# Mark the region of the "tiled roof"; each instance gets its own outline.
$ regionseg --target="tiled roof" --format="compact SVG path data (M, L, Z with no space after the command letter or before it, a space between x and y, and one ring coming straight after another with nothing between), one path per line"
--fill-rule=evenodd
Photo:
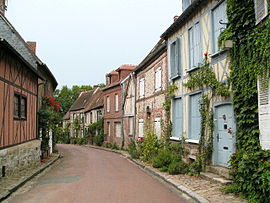
M81 93L75 102L74 102L69 111L74 111L83 109L88 105L91 100L92 95L94 91L92 90L88 91L86 91Z
M101 88L98 87L94 92L90 100L91 100L88 104L85 109L85 112L101 107L104 105L103 100L103 90L102 92Z
M65 120L69 120L70 118L70 112L68 112L64 115L63 119Z

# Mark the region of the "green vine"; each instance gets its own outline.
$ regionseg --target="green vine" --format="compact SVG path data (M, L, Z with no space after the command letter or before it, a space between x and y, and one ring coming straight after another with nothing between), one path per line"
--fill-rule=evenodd
M198 71L191 75L188 80L184 85L188 88L193 90L195 89L199 89L203 90L201 99L200 104L201 124L201 128L199 146L199 152L197 156L197 161L201 169L206 166L211 158L213 150L213 135L214 127L212 103L213 99L217 96L221 96L226 97L230 95L229 86L225 83L218 81L214 72L208 61L207 54L205 54L205 59L204 64L198 68ZM206 88L210 88L212 91L205 91Z
M165 112L165 119L166 120L162 121L162 125L163 137L166 141L167 140L171 137L172 128L171 117L171 112L172 100L175 96L175 92L178 88L175 84L171 84L166 90L165 93L165 103L164 101L163 105Z
M255 23L254 0L248 0L244 1L240 0L227 0L228 7L227 12L229 23L229 27L220 35L220 41L228 39L233 40L233 47L230 52L231 60L231 80L234 108L237 126L236 139L237 152L231 157L231 171L234 178L234 183L227 188L228 192L243 193L251 202L269 202L270 190L270 153L261 149L259 140L258 103L257 78L266 79L264 82L267 87L269 83L270 65L270 20L269 18L256 27ZM268 0L268 6L270 5Z

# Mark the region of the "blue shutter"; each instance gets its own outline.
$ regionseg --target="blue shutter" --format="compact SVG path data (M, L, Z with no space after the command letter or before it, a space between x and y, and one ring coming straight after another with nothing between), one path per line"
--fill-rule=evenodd
M213 53L218 52L218 38L220 34L226 27L224 24L220 24L220 21L222 21L222 23L226 23L228 22L227 18L226 9L227 5L225 1L219 5L214 9L212 13L213 27Z
M192 69L194 66L194 31L193 27L191 28L190 28L188 32L189 42L189 65L190 67L188 68Z
M176 47L177 53L176 57L177 65L177 74L180 75L181 75L181 71L182 73L181 68L181 41L179 37L176 42Z
M171 75L170 73L171 78L175 76L176 75L175 68L175 64L176 66L175 61L175 56L176 58L175 53L176 53L175 50L176 46L176 42L173 42L170 46L170 65Z
M173 100L173 116L172 114L173 120L173 131L172 133L173 137L182 137L183 123L183 103L181 98L180 98Z
M202 55L203 55L201 49L201 33L202 35L201 31L200 24L199 22L194 25L194 34L193 32L194 40L194 66L196 66L196 67L201 63Z
M190 122L189 129L190 133L189 134L189 138L195 140L199 140L200 136L201 122L201 117L199 109L200 109L200 102L201 94L190 95Z

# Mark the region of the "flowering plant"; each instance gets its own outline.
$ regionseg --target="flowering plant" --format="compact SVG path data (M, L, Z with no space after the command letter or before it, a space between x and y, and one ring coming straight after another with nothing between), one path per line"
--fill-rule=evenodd
M51 107L57 112L59 112L60 108L60 102L56 101L54 97L49 96L45 96L44 99L46 100L46 104Z

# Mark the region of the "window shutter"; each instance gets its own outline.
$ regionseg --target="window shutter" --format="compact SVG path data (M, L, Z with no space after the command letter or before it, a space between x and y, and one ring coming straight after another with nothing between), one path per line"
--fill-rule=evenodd
M172 133L173 137L178 137L179 139L182 135L183 127L183 102L181 98L180 98L173 100L173 116L172 114L173 122L173 128Z
M175 59L176 63L176 69L177 75L181 75L181 43L180 38L177 38L176 43L176 55Z
M194 25L193 33L194 41L194 62L193 66L197 66L196 67L202 62L202 54L203 56L201 49L201 33L200 24L199 22Z
M268 88L266 83L268 80L264 78L260 78L258 82L259 86L258 84L259 98L259 105L261 106L270 104L269 103L269 88Z
M193 27L191 28L190 28L188 32L189 40L189 63L190 67L188 68L192 69L194 66L194 31Z
M190 119L189 138L195 140L199 140L200 136L201 121L201 117L199 109L200 109L200 103L201 94L198 94L190 96L190 115L189 113Z
M267 0L255 0L254 5L255 3L255 10L256 24L258 24L260 22L267 16L268 10Z
M175 64L176 66L175 61L176 54L175 56L176 53L175 48L176 50L176 42L175 42L171 44L170 47L170 68L171 72L170 76L173 77L176 75L175 68Z

